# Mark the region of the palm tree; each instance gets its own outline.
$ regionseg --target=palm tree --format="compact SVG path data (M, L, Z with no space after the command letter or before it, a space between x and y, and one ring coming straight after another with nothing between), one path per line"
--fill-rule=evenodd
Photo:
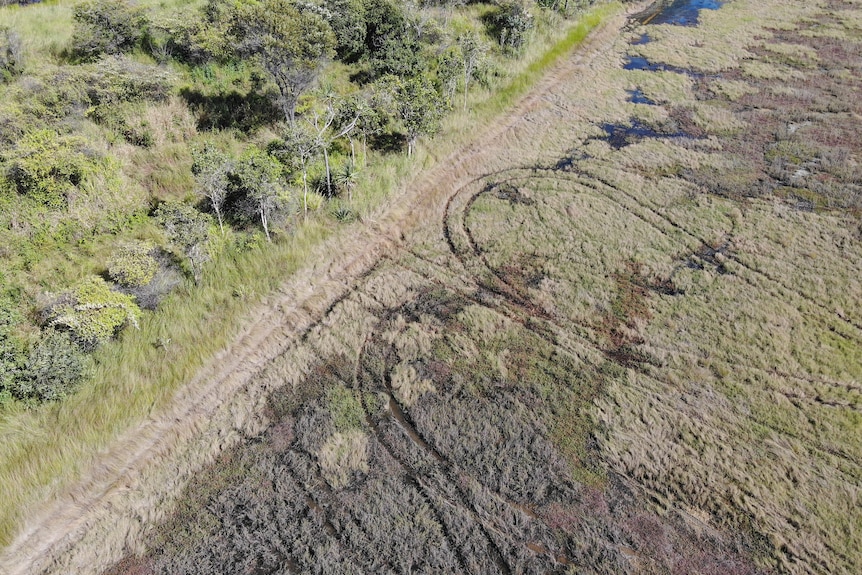
M338 188L347 192L348 197L348 201L352 203L352 195L353 191L358 184L358 169L351 163L347 163L342 166L334 175L335 184Z

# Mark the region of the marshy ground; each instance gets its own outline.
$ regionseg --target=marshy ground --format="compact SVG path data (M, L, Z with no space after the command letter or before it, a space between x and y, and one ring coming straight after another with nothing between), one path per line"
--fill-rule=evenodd
M326 309L325 315L256 371L247 386L258 394L234 415L243 438L191 480L170 516L154 527L110 573L857 573L862 563L862 265L860 131L862 127L862 7L856 2L799 3L737 0L699 13L697 26L637 22L582 60L562 67L512 121L445 171L439 169L421 211Z

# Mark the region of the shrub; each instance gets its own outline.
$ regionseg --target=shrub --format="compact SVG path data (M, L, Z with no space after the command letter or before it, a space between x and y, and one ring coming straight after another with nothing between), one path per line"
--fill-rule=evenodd
M112 338L120 329L129 324L137 327L141 312L131 296L112 290L107 282L98 276L92 276L80 282L75 288L60 295L46 311L49 326L68 330L76 341L82 348L90 350Z
M334 426L337 431L346 432L355 429L362 429L364 424L365 416L365 412L361 402L355 391L341 385L337 385L327 389L326 398L330 415Z
M81 60L92 61L104 54L119 54L129 52L138 46L146 33L148 22L141 8L126 0L94 0L77 5L74 12L75 29L72 40L72 53Z
M86 103L91 106L97 106L122 102L151 101L161 101L167 98L175 78L171 72L161 67L139 63L122 56L104 57L94 64L75 67L70 80L81 85L87 97Z
M108 273L112 280L121 285L128 287L140 287L150 283L159 269L158 263L153 256L154 247L151 242L136 241L121 245L112 255L108 267Z
M48 208L61 209L66 207L71 192L82 180L94 163L81 152L83 142L78 138L67 136L61 136L52 130L39 130L25 134L12 153L6 176L20 194L28 196Z
M503 0L496 11L489 16L489 22L492 34L497 37L500 45L508 52L516 52L524 45L528 32L532 29L534 24L533 17L524 0Z
M86 356L71 338L69 333L49 329L42 338L31 350L25 366L19 376L9 387L10 392L15 396L22 399L35 399L41 401L50 401L62 399L71 392L84 375L86 367Z
M177 251L187 258L195 281L199 280L203 265L209 260L210 256L207 246L210 235L211 218L189 205L179 202L165 202L158 207L155 214L157 222L164 228L167 238Z

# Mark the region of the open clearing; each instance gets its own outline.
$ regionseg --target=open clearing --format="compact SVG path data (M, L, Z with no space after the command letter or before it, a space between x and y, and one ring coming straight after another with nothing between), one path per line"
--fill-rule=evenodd
M240 342L178 399L176 412L162 416L114 452L75 497L53 504L6 553L8 572L94 572L127 555L111 572L126 573L459 573L857 573L862 563L862 291L860 132L862 118L862 9L857 2L796 3L736 0L718 10L701 12L699 26L649 25L619 32L620 18L598 33L584 52L557 67L513 112L406 192L410 200L332 251L338 255L292 279Z

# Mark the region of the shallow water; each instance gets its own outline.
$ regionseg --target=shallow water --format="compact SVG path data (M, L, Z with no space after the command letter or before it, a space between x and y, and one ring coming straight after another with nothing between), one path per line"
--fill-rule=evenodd
M629 124L619 124L605 123L600 126L607 134L603 139L607 141L611 147L618 150L624 147L641 141L648 138L665 139L691 137L684 132L669 133L661 132L632 117Z
M631 90L626 90L628 95L627 101L638 104L652 105L656 105L656 102L647 97L639 88Z
M623 66L624 70L662 71L666 71L684 74L695 77L702 76L688 68L683 68L660 62L650 62L647 58L640 56L634 56L628 55Z
M715 10L721 7L723 2L716 0L675 0L672 4L665 9L660 11L656 17L652 19L649 23L654 24L670 24L686 26L693 26L697 24L700 11L704 9Z
M630 42L631 45L642 45L648 43L653 40L648 33L642 33L639 37L635 39Z
M686 26L693 26L697 25L700 11L705 9L714 10L719 8L724 4L723 0L675 0L671 3L657 2L639 15L635 16L635 20L643 24L666 24Z

